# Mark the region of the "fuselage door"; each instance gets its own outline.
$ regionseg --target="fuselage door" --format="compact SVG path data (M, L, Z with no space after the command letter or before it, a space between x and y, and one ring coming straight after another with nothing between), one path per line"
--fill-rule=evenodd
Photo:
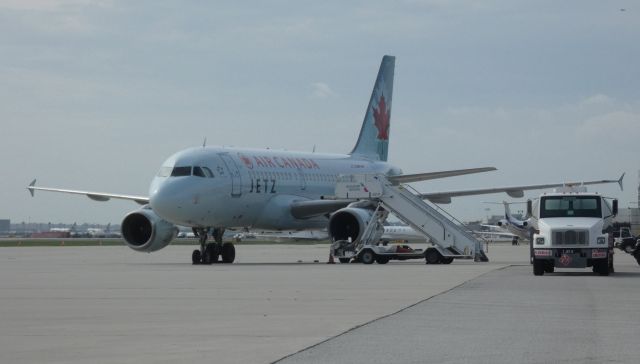
M303 173L302 169L297 169L298 174L300 179L300 186L301 190L306 190L307 185L304 173Z
M231 185L232 183L231 196L233 197L237 197L241 196L241 176L240 171L237 165L231 156L227 153L219 153L219 155L226 167L231 177Z

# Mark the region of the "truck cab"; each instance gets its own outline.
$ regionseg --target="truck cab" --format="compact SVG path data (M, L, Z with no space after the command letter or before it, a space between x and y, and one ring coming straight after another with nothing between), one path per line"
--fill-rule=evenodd
M530 221L534 231L532 238L532 257L534 275L541 275L554 272L555 268L580 268L593 267L593 272L602 275L609 275L613 270L613 245L610 241L608 232L611 228L612 219L617 212L617 200L613 200L610 205L606 198L596 193L588 193L585 187L564 187L551 193L545 193L533 202L528 201L528 211L531 217Z

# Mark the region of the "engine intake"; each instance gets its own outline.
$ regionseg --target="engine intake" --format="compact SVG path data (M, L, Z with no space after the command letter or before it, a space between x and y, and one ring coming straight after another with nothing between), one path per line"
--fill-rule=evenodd
M167 246L177 235L178 230L174 225L162 219L157 215L149 207L145 207L139 210L134 211L126 215L121 225L122 235L128 247L139 252L153 252L161 249Z
M332 215L329 221L328 234L333 241L346 240L355 241L361 237L367 225L373 214L371 210L359 208L354 208L348 207L339 210Z

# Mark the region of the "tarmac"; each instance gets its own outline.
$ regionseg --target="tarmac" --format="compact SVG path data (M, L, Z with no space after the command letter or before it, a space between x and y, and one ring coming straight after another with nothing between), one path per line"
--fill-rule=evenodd
M328 245L237 245L237 263L196 266L190 264L191 246L171 246L152 254L136 253L125 247L39 247L0 248L0 363L165 363L205 361L220 363L366 362L634 362L640 353L633 332L639 322L632 308L640 307L640 268L632 257L618 251L616 258L617 273L609 277L594 276L589 270L577 270L538 277L532 275L526 246L494 245L488 248L489 263L457 261L449 265L425 265L423 261L391 262L385 265L327 264Z

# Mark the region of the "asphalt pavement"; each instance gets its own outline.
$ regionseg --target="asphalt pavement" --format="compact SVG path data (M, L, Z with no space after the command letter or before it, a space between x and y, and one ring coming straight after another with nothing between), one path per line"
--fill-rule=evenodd
M618 272L610 277L595 276L588 270L571 270L538 277L533 276L529 265L511 266L490 272L453 289L419 303L397 313L374 321L279 361L279 364L302 363L574 363L638 363L640 359L640 347L638 343L640 298L640 270L622 254L618 254L626 264L618 264Z

